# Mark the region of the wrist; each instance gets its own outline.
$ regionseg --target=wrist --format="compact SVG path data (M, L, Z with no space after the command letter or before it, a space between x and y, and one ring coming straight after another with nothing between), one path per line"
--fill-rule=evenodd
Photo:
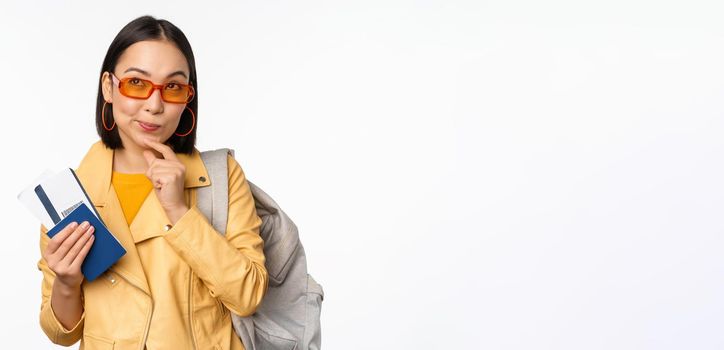
M177 207L166 210L167 214L168 217L171 222L171 223L175 225L178 220L189 210L189 207L185 205Z
M58 293L59 296L68 297L74 296L80 292L81 288L80 284L76 285L70 285L66 283L59 279L56 279L53 286L54 292Z

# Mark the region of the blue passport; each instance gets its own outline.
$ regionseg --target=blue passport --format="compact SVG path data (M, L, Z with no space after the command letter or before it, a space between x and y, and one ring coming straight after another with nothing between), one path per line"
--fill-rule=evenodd
M110 232L107 228L90 210L84 202L66 216L46 233L51 238L72 222L76 222L80 224L84 221L88 221L94 228L93 234L95 239L90 250L81 266L81 270L86 280L93 281L119 260L126 252L126 251L120 243Z

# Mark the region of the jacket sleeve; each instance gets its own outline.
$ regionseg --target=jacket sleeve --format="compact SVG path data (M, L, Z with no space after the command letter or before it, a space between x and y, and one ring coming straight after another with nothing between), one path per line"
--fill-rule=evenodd
M210 291L211 295L218 298L231 311L241 316L247 316L253 314L266 292L268 285L268 277L263 249L263 242L259 233L262 220L257 214L253 197L243 171L238 163L231 155L227 155L229 183L228 189L229 193L228 216L225 236L220 235L195 204L163 235L166 240L179 255L194 271Z
M85 309L83 312L79 321L72 329L68 330L58 321L51 306L51 296L55 277L55 273L50 269L42 254L51 239L47 235L47 230L44 225L41 225L40 249L41 257L37 265L38 269L43 272L43 278L41 287L42 297L40 313L40 324L42 329L52 343L67 346L75 344L82 337L85 317Z

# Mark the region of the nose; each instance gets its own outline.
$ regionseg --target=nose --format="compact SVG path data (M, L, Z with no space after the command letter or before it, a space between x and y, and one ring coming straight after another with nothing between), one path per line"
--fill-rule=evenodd
M151 95L146 101L146 110L153 114L163 113L163 101L161 95L160 89L154 89Z

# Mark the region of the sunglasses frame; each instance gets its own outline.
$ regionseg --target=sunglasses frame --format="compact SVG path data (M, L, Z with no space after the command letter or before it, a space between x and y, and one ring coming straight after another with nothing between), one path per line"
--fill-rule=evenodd
M195 95L194 89L192 85L188 84L173 82L175 84L189 88L189 95L185 102L181 102L169 101L164 98L162 89L169 83L158 85L149 80L136 77L128 77L121 79L117 78L113 72L109 72L113 79L121 94L127 97L137 99L147 99L153 94L154 90L158 89L160 93L162 100L168 103L182 104L186 104L192 101ZM124 93L121 87L122 82L124 84L133 79L137 79L149 83L152 87L146 97L130 96Z

